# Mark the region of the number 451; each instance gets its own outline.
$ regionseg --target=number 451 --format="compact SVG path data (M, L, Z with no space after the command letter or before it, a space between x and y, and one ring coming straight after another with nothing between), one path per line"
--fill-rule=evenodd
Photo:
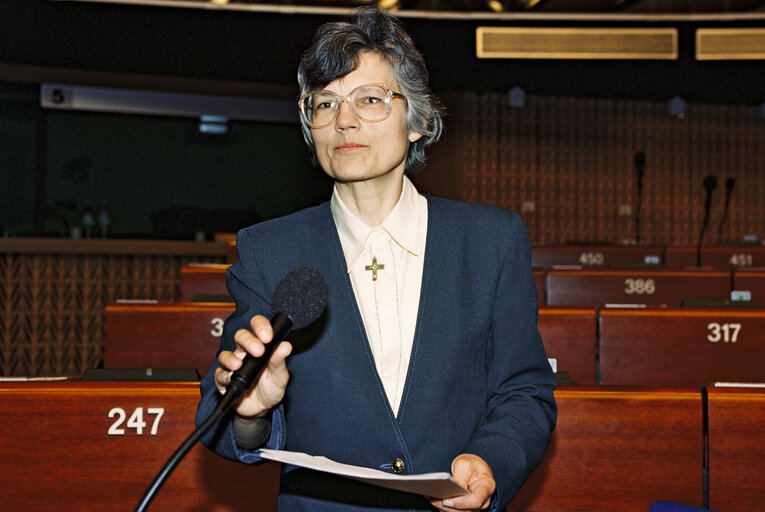
M108 414L109 419L117 417L108 430L108 435L125 435L125 430L122 426L127 416L126 411L118 406L110 410ZM133 412L129 419L127 420L126 427L135 429L137 435L143 435L143 431L147 424L143 418L143 407L138 407ZM160 421L164 413L164 408L147 408L148 415L154 415L154 420L151 427L150 434L156 436Z

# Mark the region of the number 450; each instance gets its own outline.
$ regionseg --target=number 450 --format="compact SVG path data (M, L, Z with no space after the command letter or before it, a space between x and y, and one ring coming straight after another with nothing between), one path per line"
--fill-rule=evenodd
M118 406L110 410L108 414L109 419L117 417L108 430L108 435L125 435L125 430L122 426L127 416L126 411ZM138 407L133 412L129 419L127 420L126 427L135 429L137 435L143 435L143 431L147 425L143 418L143 407ZM154 420L151 427L150 434L156 436L158 429L160 420L164 413L164 408L147 408L148 415L154 415Z

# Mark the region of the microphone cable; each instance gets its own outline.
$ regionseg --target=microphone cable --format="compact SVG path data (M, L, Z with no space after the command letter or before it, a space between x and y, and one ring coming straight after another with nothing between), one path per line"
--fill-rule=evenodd
M156 476L134 511L141 512L145 511L161 487L180 462L211 427L215 424L222 418L239 395L239 393L235 393L227 392L221 399L218 405L203 423L196 428L176 450L167 461Z

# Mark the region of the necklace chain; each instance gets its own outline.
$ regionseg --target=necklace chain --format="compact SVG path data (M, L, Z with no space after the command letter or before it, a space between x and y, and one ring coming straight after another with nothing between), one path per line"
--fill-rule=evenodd
M396 309L396 324L399 325L399 332L400 334L400 306L397 273L391 240L389 238L388 243L388 248L392 263L394 290L394 294ZM373 280L374 299L378 333L378 339L380 358L380 365L383 366L383 346L382 325L379 310L377 292L377 280ZM398 402L398 396L403 358L403 348L399 334L398 338L399 358L396 379L396 385L394 395L394 402L391 406L395 412ZM370 241L369 250L370 255L374 261L377 260Z

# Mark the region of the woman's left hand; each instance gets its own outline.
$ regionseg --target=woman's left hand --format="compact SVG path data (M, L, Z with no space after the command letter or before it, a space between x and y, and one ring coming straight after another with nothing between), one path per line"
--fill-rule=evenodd
M458 483L470 491L470 493L441 500L429 498L430 503L439 510L444 512L461 511L478 511L487 509L496 488L496 484L491 469L483 459L474 454L461 454L454 459L452 465L452 475Z

